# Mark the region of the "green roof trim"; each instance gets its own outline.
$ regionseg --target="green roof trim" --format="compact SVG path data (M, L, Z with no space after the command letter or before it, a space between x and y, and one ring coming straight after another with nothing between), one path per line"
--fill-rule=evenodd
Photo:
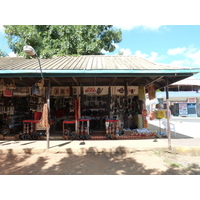
M89 76L96 77L100 77L105 76L109 77L120 76L118 75L126 77L131 76L131 77L135 75L136 76L157 76L166 75L164 76L171 75L175 76L188 75L192 75L200 72L200 69L195 68L191 69L183 69L165 70L167 69L159 70L141 70L143 69L137 70L87 70L42 70L44 77L69 77L73 76L82 77L91 77ZM3 77L37 77L41 75L39 69L37 70L29 70L25 69L27 70L1 70L0 72L0 76Z

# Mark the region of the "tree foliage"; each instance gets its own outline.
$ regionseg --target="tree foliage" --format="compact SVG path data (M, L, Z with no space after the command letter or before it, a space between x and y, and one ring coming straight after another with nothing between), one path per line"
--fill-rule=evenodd
M112 25L4 25L6 36L9 46L16 54L20 55L24 55L23 50L23 46L28 45L32 46L41 58L46 58L51 57L54 55L60 56L71 55L97 55L102 54L101 51L104 50L112 53L115 49L115 43L119 43L122 39L122 32L118 29L114 29Z
M0 49L0 57L4 57L8 56L8 54Z

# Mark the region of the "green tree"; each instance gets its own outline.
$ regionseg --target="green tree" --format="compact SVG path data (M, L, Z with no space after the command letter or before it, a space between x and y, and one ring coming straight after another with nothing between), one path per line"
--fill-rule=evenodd
M8 56L8 54L0 49L0 57L4 57Z
M51 57L54 55L60 56L71 55L97 55L101 54L102 49L103 49L112 53L115 49L114 43L119 43L122 39L122 33L120 29L116 29L111 25L4 25L6 36L9 46L16 54L26 56L23 52L23 46L28 45L32 46L36 51L38 55L42 58L46 58Z

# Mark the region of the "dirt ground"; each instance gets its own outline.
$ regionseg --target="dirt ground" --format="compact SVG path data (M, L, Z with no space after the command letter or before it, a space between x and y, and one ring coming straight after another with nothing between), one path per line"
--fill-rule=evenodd
M74 154L58 153L52 153L48 152L32 154L29 153L25 154L20 154L16 155L11 151L7 154L2 154L0 158L0 174L3 175L200 175L200 155L183 155L177 154L161 151L143 151L131 153L119 153L121 154L113 153L108 153L104 154L98 153L86 153L79 155Z

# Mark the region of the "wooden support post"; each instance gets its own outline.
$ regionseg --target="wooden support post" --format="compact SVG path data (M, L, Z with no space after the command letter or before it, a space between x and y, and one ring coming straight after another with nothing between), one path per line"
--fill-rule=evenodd
M48 84L47 99L48 112L48 116L49 128L47 128L46 133L47 138L46 136L47 139L47 149L49 149L50 143L49 145L50 141L49 143L50 131L50 80L48 80Z
M168 147L171 151L172 146L171 148L171 136L170 121L170 114L169 103L169 99L168 84L168 76L167 79L166 90L166 94L167 108L167 128L168 142Z

